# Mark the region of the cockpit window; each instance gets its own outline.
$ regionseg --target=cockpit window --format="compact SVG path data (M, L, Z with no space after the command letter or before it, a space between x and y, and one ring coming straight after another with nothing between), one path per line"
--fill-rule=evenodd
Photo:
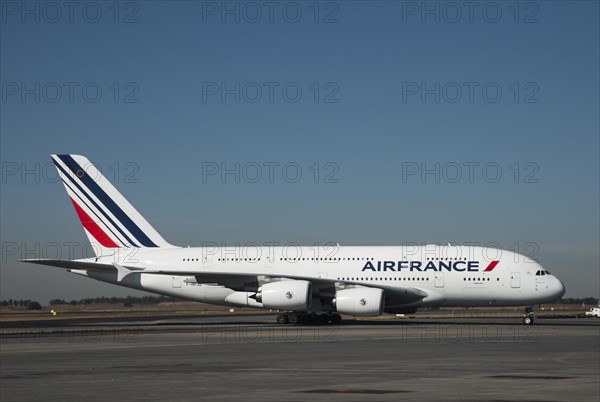
M535 275L537 276L541 276L542 275L542 271L540 270L538 270Z
M552 274L548 271L544 271L546 275L550 275Z

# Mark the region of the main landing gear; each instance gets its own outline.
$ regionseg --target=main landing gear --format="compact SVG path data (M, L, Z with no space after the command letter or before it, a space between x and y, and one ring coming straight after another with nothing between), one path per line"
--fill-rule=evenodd
M531 307L527 307L523 315L523 323L526 325L532 325L534 321L534 314Z
M336 313L329 313L321 314L305 312L291 312L287 313L281 314L277 317L277 324L298 324L321 325L326 325L330 324L335 325L339 324L341 321L341 316Z

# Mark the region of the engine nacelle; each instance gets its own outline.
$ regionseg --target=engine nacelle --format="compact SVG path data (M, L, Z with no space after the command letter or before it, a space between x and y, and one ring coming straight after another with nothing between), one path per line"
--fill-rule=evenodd
M360 316L378 316L382 314L384 310L384 292L382 289L372 288L353 288L341 290L336 292L336 296L334 300L334 304L338 312L351 315Z
M297 280L284 280L280 281L268 283L260 287L257 292L255 298L257 301L262 303L265 308L283 310L304 311L309 309L312 301L312 290L311 283L307 281Z

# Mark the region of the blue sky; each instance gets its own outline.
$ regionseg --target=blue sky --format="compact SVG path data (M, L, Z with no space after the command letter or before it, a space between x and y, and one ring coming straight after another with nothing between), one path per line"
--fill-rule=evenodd
M52 299L133 294L130 290L86 280L55 269L19 264L15 259L37 253L47 257L55 247L65 255L71 241L79 254L87 239L50 164L50 153L81 153L92 159L165 238L176 244L272 242L305 244L335 242L345 245L394 245L406 243L494 243L504 248L534 250L537 259L566 283L567 297L600 296L599 162L599 2L591 1L483 2L471 11L463 3L368 1L312 2L211 2L177 1L81 2L72 10L60 5L54 9L41 2L2 2L0 71L2 86L0 121L2 173L1 210L2 260L0 298ZM234 169L239 163L239 183L232 173L221 178L221 168ZM259 180L253 180L256 165L263 169ZM273 182L268 181L268 164L273 165ZM219 173L208 176L208 168L217 166Z

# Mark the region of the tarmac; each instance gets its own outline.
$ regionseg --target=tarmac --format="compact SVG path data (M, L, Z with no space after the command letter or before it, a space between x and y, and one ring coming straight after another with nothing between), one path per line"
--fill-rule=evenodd
M59 323L45 322L3 326L0 341L0 398L1 402L38 400L51 401L79 400L180 401L209 399L219 401L383 400L600 401L600 319L538 319L534 325L526 326L517 319L432 319L346 320L337 326L298 326L274 324L274 316L223 317L128 320L75 320Z

